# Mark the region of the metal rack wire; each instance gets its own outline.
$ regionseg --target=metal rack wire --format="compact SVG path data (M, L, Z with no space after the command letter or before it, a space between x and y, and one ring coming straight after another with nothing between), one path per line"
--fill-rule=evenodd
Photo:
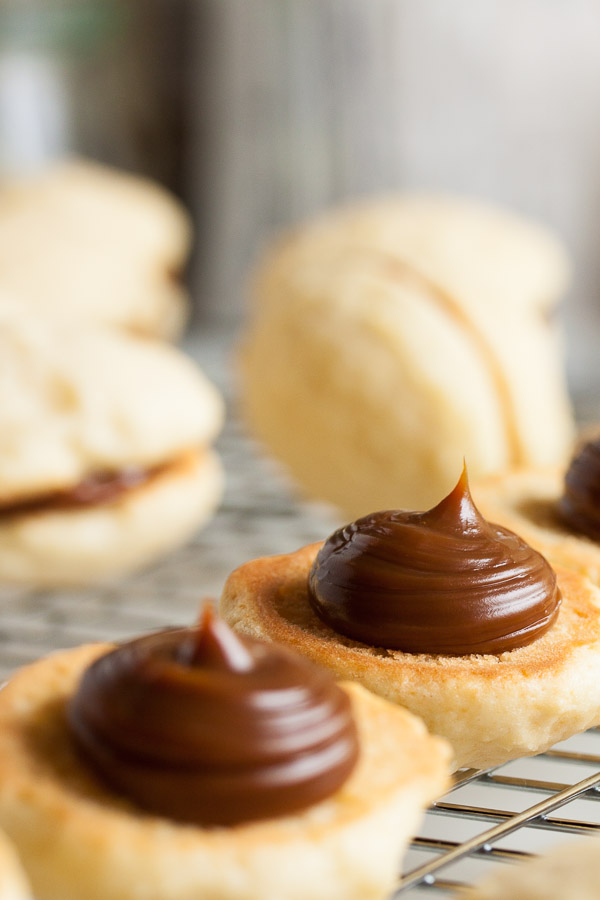
M422 897L427 893L438 900L480 879L492 866L517 862L538 852L548 851L557 843L581 834L600 830L600 731L593 730L576 737L535 758L519 760L489 771L464 770L457 774L454 788L428 812L422 833L414 841L395 896L408 900L409 896Z

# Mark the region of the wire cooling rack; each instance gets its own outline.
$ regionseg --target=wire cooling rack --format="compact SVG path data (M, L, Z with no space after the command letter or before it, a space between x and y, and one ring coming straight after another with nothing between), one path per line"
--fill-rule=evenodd
M550 852L556 844L576 839L580 835L600 830L600 731L596 729L565 741L549 751L536 757L514 761L498 768L485 771L463 770L456 776L454 788L428 811L421 834L414 840L405 862L405 868L395 897L443 898L478 881L494 867L517 862L535 854Z
M191 543L143 573L92 589L46 592L0 590L0 681L18 667L51 651L95 640L126 639L151 629L194 621L205 596L218 596L227 575L240 563L257 556L289 551L328 535L339 523L324 507L298 503L276 467L260 459L231 414L217 445L228 473L225 499L213 521ZM488 772L462 771L454 788L427 813L420 833L406 855L396 897L438 900L452 895L457 888L477 881L494 866L511 864L600 827L600 731L592 731L576 737L535 758L519 760ZM187 349L197 356L210 377L229 395L225 364L229 351L223 336L209 335L191 342Z

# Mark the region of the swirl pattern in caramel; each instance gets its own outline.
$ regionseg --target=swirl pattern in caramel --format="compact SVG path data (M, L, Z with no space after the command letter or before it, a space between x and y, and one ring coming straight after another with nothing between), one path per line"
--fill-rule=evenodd
M227 825L288 814L318 802L336 791L351 773L358 756L358 739L348 697L335 683L329 674L286 650L236 635L209 610L198 629L177 629L153 634L123 645L97 660L86 672L68 708L68 720L78 749L86 760L108 784L149 812L204 826Z
M572 529L596 541L600 541L600 437L588 442L574 456L565 477L565 491L558 505L559 514L565 523Z
M337 632L368 645L417 653L450 655L499 654L528 644L545 632L556 618L561 600L553 570L542 556L512 532L486 521L475 507L470 494L465 470L453 492L428 512L388 511L371 514L335 532L319 551L309 577L309 597L316 614Z

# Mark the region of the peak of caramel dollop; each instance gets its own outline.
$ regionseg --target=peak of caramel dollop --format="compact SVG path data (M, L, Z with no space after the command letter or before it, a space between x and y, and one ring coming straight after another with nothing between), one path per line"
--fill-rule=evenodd
M551 627L558 613L560 598L554 573L545 559L514 533L484 520L470 496L465 468L456 488L434 508L424 513L395 510L373 513L335 532L320 549L309 576L309 599L317 615L337 632L368 645L414 653L452 655L497 654L529 644Z
M596 541L600 541L600 437L584 444L574 456L566 473L564 493L558 504L559 513L564 522L572 529Z
M149 812L203 826L228 825L289 814L318 802L336 791L351 773L358 756L358 739L348 697L328 674L292 653L257 640L239 637L209 611L198 628L163 631L126 643L98 659L87 669L67 711L71 731L81 755L109 785Z

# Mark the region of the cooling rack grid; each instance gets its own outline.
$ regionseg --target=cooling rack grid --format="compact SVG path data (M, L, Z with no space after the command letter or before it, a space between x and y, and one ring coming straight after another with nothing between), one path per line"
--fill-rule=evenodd
M453 789L428 811L421 833L412 843L395 897L438 900L452 896L456 890L477 882L495 866L517 863L531 855L548 852L555 846L600 829L600 730L594 729L575 737L536 757L517 760L498 768L485 771L463 770L457 774Z

